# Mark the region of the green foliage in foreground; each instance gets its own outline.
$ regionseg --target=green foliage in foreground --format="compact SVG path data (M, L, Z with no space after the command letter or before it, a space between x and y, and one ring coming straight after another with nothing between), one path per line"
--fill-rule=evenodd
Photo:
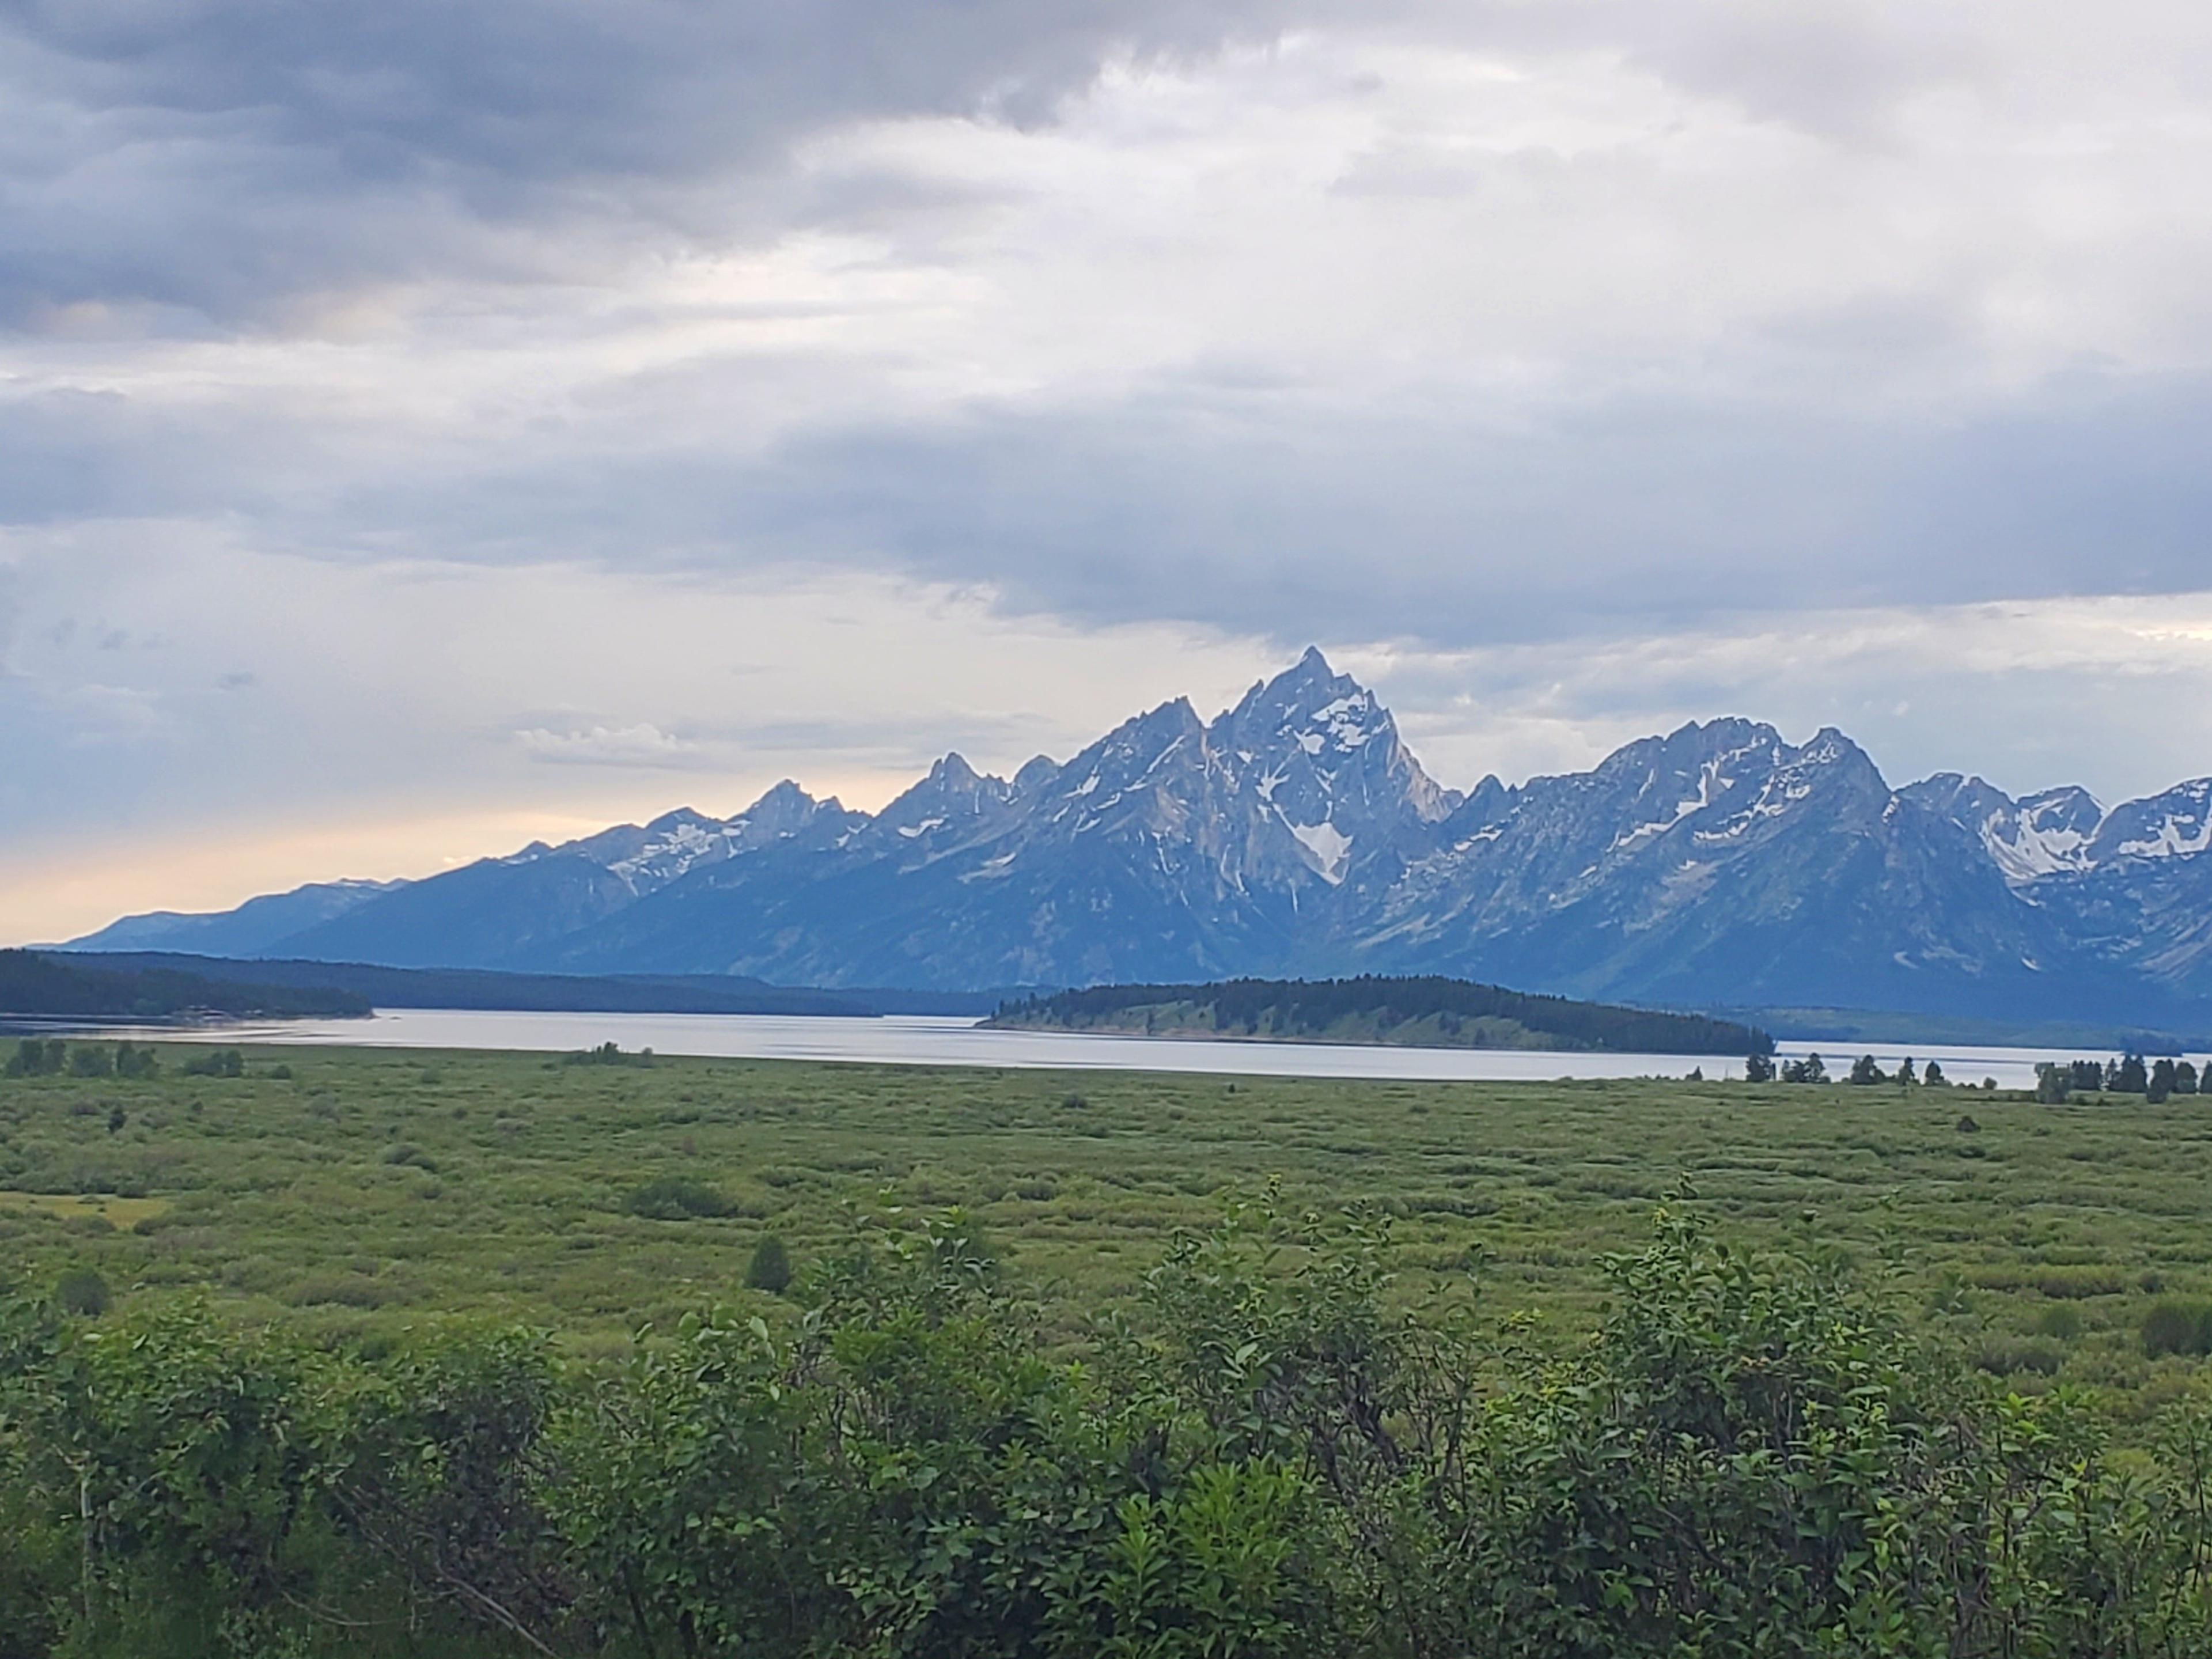
M426 1338L375 1360L228 1327L190 1298L149 1304L96 1323L15 1305L0 1322L0 1656L556 1655L1199 1659L1200 1656L1637 1659L1641 1656L2190 1656L2212 1650L2212 1413L2185 1403L2162 1418L2146 1452L2115 1453L2082 1396L2006 1393L1918 1341L1820 1255L1747 1254L1664 1209L1650 1247L1607 1261L1613 1309L1589 1343L1547 1358L1444 1305L1392 1312L1382 1229L1244 1209L1210 1232L1180 1235L1146 1276L1139 1307L1072 1358L1041 1346L1032 1313L958 1223L869 1231L810 1278L790 1322L701 1312L614 1366L560 1361L527 1333Z

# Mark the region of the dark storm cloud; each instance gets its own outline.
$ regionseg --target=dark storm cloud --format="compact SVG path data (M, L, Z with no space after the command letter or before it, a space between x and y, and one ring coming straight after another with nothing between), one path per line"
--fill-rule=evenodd
M356 282L455 274L522 280L583 268L599 239L708 236L869 210L851 187L798 202L755 198L793 142L845 121L932 114L976 114L1018 124L1042 122L1111 56L1175 59L1317 23L1402 32L1404 39L1516 51L1620 53L1693 90L1734 97L1753 114L1839 134L1863 131L1905 91L1971 65L1972 54L1930 22L1902 27L1848 6L1814 15L1748 3L1436 4L1425 0L750 0L706 5L686 0L393 0L367 6L283 0L8 0L0 12L0 319L42 328L56 309L91 303L139 313L135 325L173 331L264 321L289 298ZM895 181L877 180L875 203L897 192Z
M850 434L795 446L720 498L724 530L739 540L897 554L930 576L993 580L1014 601L1067 614L1124 619L1175 613L1294 641L1321 616L1351 636L1411 636L1453 646L1737 611L2191 590L2203 586L2212 502L2212 380L2189 376L2152 386L2092 381L2052 388L2028 404L1946 422L1786 412L1752 404L1638 398L1538 425L1336 417L1235 426L1173 402L1052 417L1011 410L938 429Z
M484 239L485 228L594 220L696 229L735 209L694 189L717 178L730 190L810 131L852 118L973 112L1016 122L1039 119L1113 52L1174 56L1273 32L1285 14L1261 0L981 0L921 5L890 0L750 0L713 5L662 0L388 0L335 6L313 0L21 0L0 8L0 83L9 89L0 125L0 298L19 319L81 302L173 307L234 320L302 290L362 277L409 277L459 266L492 275L559 254Z
M285 508L301 540L436 543L448 556L533 559L552 544L642 570L840 561L996 586L1011 605L1109 622L1176 616L1296 641L1325 616L1340 637L1416 637L1455 647L1619 627L1686 624L1711 613L2195 590L2206 580L2204 525L2212 521L2212 378L2178 375L2157 382L2081 378L1971 418L1910 420L1676 397L1623 399L1541 422L1256 408L1212 383L1085 410L985 407L946 418L816 432L752 458L672 443L623 455L583 430L529 464L388 478L327 500L312 490Z

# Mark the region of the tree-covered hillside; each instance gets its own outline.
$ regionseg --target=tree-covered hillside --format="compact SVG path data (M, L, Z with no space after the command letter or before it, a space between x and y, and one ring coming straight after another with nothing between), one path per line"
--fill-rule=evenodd
M223 981L171 969L113 971L78 967L23 950L0 950L0 1018L119 1019L161 1019L195 1011L238 1017L349 1017L372 1012L368 998L331 988L283 987Z
M1773 1043L1765 1032L1735 1021L1535 995L1452 978L1364 976L1308 981L1237 979L1217 983L1100 986L1003 1003L989 1024L999 1027L1474 1048L1741 1055L1771 1053Z

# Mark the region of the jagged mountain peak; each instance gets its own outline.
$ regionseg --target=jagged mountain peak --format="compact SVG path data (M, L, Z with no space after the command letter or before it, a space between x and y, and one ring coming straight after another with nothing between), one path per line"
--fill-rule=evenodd
M1194 761L1202 761L1206 729L1188 698L1180 696L1128 719L1045 777L1040 774L1037 782L1048 783L1048 794L1052 799L1093 799L1100 805L1143 781L1180 750Z
M2074 876L2114 865L2191 859L2212 850L2212 777L2188 781L2160 793L2106 809L2086 787L2065 785L2014 799L1980 778L1943 772L1908 787L1900 795L1930 805L1978 836L2009 882L2021 888L2055 877Z
M1737 717L1724 717L1705 721L1686 721L1668 733L1632 740L1603 758L1588 776L1611 781L1645 771L1664 774L1741 757L1776 757L1786 752L1790 747L1774 726Z
M1128 718L1079 753L1059 771L1064 779L1087 763L1095 767L1105 757L1152 756L1179 741L1202 737L1205 728L1188 697L1177 697Z
M2087 868L2091 841L2106 814L2088 791L2072 785L2017 799L1979 776L1946 771L1908 786L1899 792L1899 799L1925 806L1977 838L2008 882L2021 886L2047 876Z
M1639 1000L2014 1012L2032 1001L2076 1016L2087 998L2148 1019L2151 1000L2212 1009L2211 779L2106 811L2084 789L2057 789L2015 800L1979 777L1946 772L1893 792L1860 746L1832 725L1794 744L1773 726L1735 716L1687 723L1625 745L1589 769L1510 786L1488 776L1464 799L1428 779L1379 697L1311 648L1207 723L1181 697L1128 718L1063 764L1040 755L1006 781L948 752L879 814L854 813L786 780L726 820L686 807L554 848L541 843L377 896L336 889L252 904L220 917L155 921L258 952L410 964L594 972L745 972L790 983L959 987L1290 973L1449 972L1553 991Z
M723 821L713 817L687 805L665 812L648 821L644 828L653 834L663 835L690 828L720 829Z
M1349 676L1335 672L1317 648L1310 647L1296 664L1270 678L1256 681L1237 704L1217 719L1212 730L1252 736L1275 732L1304 732L1326 724L1343 727L1339 746L1355 747L1366 740L1363 718L1376 708L1372 694Z
M2106 810L2092 792L2081 785L2065 785L2044 790L2020 798L2018 804L2023 809L2033 811L2047 821L2054 816L2063 816L2076 828L2094 829L2103 819Z
M1224 866L1229 878L1274 884L1289 877L1340 887L1361 871L1387 880L1428 847L1431 827L1447 817L1461 798L1436 786L1402 744L1393 716L1367 687L1333 670L1318 648L1310 648L1289 670L1255 684L1206 729L1207 744L1238 820L1242 853Z
M941 831L963 832L1007 803L1013 797L1013 787L1004 780L978 772L956 750L938 760L925 776L885 806L867 826L871 831L894 833L901 841L934 842Z
M817 802L810 793L794 781L787 778L776 782L737 817L765 827L774 823L802 822L827 802Z
M2200 778L2180 783L2156 795L2131 800L2112 809L2099 825L2087 850L2092 863L2118 860L2151 860L2191 857L2212 850L2212 778Z
M963 787L978 781L981 776L958 750L951 750L932 764L928 775L929 780L945 786Z

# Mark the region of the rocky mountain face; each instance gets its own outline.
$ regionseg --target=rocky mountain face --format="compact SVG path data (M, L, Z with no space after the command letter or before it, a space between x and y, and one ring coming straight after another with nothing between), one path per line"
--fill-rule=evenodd
M2206 1018L2212 983L2212 779L2106 811L2078 787L2014 799L1980 780L1947 774L1893 790L1862 749L1832 728L1794 746L1770 726L1723 719L1628 744L1590 772L1448 791L1426 775L1372 694L1311 652L1209 723L1182 699L1131 719L1063 764L1039 757L1009 781L980 775L955 753L878 814L858 813L784 782L728 820L687 811L303 911L302 925L234 949L240 953L393 963L600 973L740 973L787 984L961 987L1443 971L1541 991L1664 1005L1851 1007L1988 1016L2063 1015L2140 1022ZM85 948L150 948L129 921L79 944Z

